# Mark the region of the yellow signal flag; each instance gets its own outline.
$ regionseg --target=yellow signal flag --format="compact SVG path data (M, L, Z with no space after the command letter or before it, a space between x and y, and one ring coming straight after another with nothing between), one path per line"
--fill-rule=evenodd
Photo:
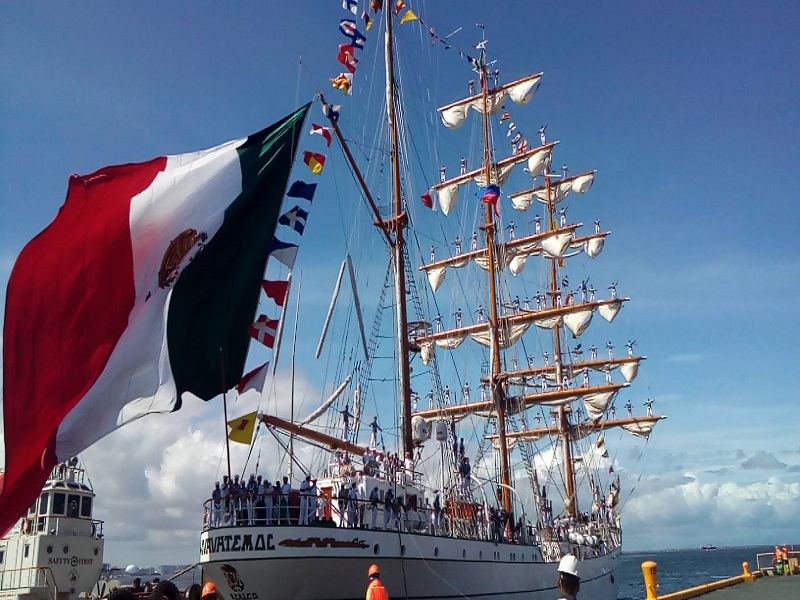
M415 13L411 10L409 9L401 20L400 23L401 25L410 22L418 20L418 18Z
M252 443L255 427L257 420L257 413L253 412L228 422L228 426L230 430L228 437L231 441L248 445Z

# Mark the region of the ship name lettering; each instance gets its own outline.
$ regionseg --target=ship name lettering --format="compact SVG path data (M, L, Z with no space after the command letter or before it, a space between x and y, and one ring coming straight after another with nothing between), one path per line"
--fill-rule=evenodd
M255 535L249 534L240 535L232 535L218 536L206 539L201 542L201 555L207 555L212 553L229 552L238 552L266 550L275 550L274 538L273 534L259 534ZM62 564L54 561L67 561L67 559L58 559L50 558L51 564ZM83 562L87 559L80 559L82 564L91 564L91 561ZM251 598L246 600L256 600Z
M258 594L254 592L250 593L231 593L230 596L231 600L259 600Z

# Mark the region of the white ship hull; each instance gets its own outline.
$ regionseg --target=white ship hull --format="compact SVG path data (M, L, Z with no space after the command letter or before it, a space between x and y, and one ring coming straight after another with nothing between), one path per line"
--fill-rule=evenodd
M548 600L558 596L556 562L544 562L537 546L489 542L386 531L307 526L276 526L272 527L227 527L204 532L201 537L201 562L205 575L215 582L225 600L266 600L279 599L312 600L353 600L363 598L368 583L367 570L372 563L380 565L383 582L392 597L418 600L455 598ZM598 600L616 600L619 588L620 549L601 554L584 547L576 547L584 559L580 560L581 596Z

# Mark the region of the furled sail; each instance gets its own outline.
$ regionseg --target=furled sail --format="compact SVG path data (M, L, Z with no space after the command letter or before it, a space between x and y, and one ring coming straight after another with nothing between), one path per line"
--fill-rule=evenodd
M641 438L648 439L650 434L656 423L657 422L636 422L624 425L621 425L622 428L633 435Z
M531 235L496 246L495 259L495 269L500 271L508 267L512 274L517 275L523 270L528 258L543 253L545 243L550 250L545 252L552 257L559 257L558 252L563 256L567 248L574 243L574 232L579 225L571 225L562 229ZM463 268L473 261L484 270L488 270L489 264L486 249L481 249L444 259L423 266L419 269L425 271L431 288L435 292L440 288L446 277L447 268Z
M629 298L623 298L603 302L598 308L601 316L611 324L621 308L624 302L629 300Z
M602 417L616 394L616 392L603 392L601 393L586 394L583 399L587 414L592 421L597 421Z
M593 259L600 255L604 247L605 239L608 233L598 234L593 236L589 236L584 243L584 248L587 255Z
M510 98L515 103L523 105L530 103L538 88L543 73L538 73L489 90L487 101L489 115L495 115L501 110L506 98ZM438 109L445 126L450 129L459 129L467 119L470 109L473 109L482 114L484 112L483 95L480 93Z
M577 339L588 327L591 322L594 311L593 307L587 307L589 308L565 315L564 316L564 323L570 330Z
M352 379L352 375L348 375L344 381L322 405L305 419L301 423L301 425L306 425L314 421L327 411L327 410L340 396Z
M582 194L589 190L593 182L596 171L593 170L570 177L564 179L550 184L549 189L547 185L511 195L510 199L514 208L519 211L525 211L529 209L534 200L536 200L544 204L548 204L548 197L553 204L557 204L562 201L572 192Z
M592 433L597 433L618 427L640 437L646 438L659 421L666 418L666 416L648 416L636 418L615 419L603 421L598 420L574 424L569 427L569 437L573 440L583 439ZM508 432L506 436L508 441L519 439L533 442L547 436L553 436L562 437L562 430L557 426L545 428L540 428L515 432ZM494 442L498 436L494 434L485 436ZM604 444L603 438L599 438L597 447L601 448Z
M499 186L504 185L514 168L523 162L527 162L527 171L533 178L540 174L551 159L552 150L558 142L553 142L501 160L490 166L490 183ZM479 187L487 187L484 169L472 171L435 185L431 188L436 194L443 213L447 215L456 207L460 194L461 187L473 182Z
M506 349L514 345L530 327L530 323L514 324L506 324L499 328L499 344L502 349ZM487 348L491 346L491 332L488 330L471 334L472 339L481 345Z
M627 382L619 384L608 384L600 386L594 386L587 388L574 388L560 389L521 396L510 396L506 398L506 410L508 414L513 414L533 405L559 406L574 402L588 395L597 395L607 393L615 393L628 386ZM427 419L434 418L448 418L455 416L473 414L490 414L495 408L495 401L488 400L479 402L474 402L467 404L457 404L426 410L418 411L414 414Z

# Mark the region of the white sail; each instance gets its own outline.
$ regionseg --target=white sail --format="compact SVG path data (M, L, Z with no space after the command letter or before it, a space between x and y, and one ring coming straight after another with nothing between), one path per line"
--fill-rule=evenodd
M657 422L638 422L631 424L621 425L622 428L633 435L641 438L648 439L650 434L656 423Z
M452 184L435 190L439 203L441 209L444 214L447 215L455 208L459 197L459 184Z
M506 98L510 98L514 103L524 105L530 102L538 89L542 74L540 73L498 87L488 91L487 100L487 107L490 115L495 115L502 109ZM464 124L471 108L483 115L484 107L482 94L477 94L439 109L443 123L448 129L458 129Z
M544 251L550 256L554 258L562 258L569 246L570 242L573 237L574 233L572 230L567 232L562 232L546 238L542 240L541 244Z
M509 96L514 103L522 105L526 105L532 100L540 85L541 75L537 73L537 75L521 81L521 82L511 86L508 91Z
M605 239L605 235L600 236L593 236L588 239L585 243L585 251L588 256L593 259L600 255L604 247Z
M569 329L575 337L579 337L586 330L590 324L593 316L594 308L590 306L583 310L563 315L564 323Z
M590 171L559 181L551 183L549 187L543 186L526 191L511 195L511 202L515 209L522 211L529 209L534 199L546 205L551 200L555 205L561 202L572 192L583 194L591 188L596 171ZM544 164L528 165L532 176L540 174Z
M604 414L617 392L603 392L601 393L589 394L583 397L583 401L588 417L593 421L599 420Z
M529 323L511 324L506 327L499 328L500 335L499 338L499 344L502 349L506 349L516 344L528 329L530 325ZM484 331L475 332L471 334L472 339L484 347L491 347L491 334L488 329Z
M604 319L610 323L612 322L618 313L621 308L623 303L626 299L620 299L610 302L601 304L598 308L601 315Z
M421 359L424 365L428 366L431 362L434 352L435 345L430 342L424 342L420 347L420 353Z
M443 338L436 339L434 342L437 346L444 349L451 350L458 348L463 342L467 336L466 334L459 334L455 333Z
M639 366L638 360L624 363L620 367L620 371L625 381L629 383L633 382L638 374Z
M596 171L592 171L591 173L586 173L575 177L572 183L572 191L573 191L579 194L583 194L590 189L593 183Z
M554 316L550 316L534 319L533 323L538 327L542 329L552 329L556 326L561 323L561 315L556 315Z
M533 192L525 192L527 193L513 194L509 197L513 207L517 210L522 212L527 211L530 207L533 201Z

